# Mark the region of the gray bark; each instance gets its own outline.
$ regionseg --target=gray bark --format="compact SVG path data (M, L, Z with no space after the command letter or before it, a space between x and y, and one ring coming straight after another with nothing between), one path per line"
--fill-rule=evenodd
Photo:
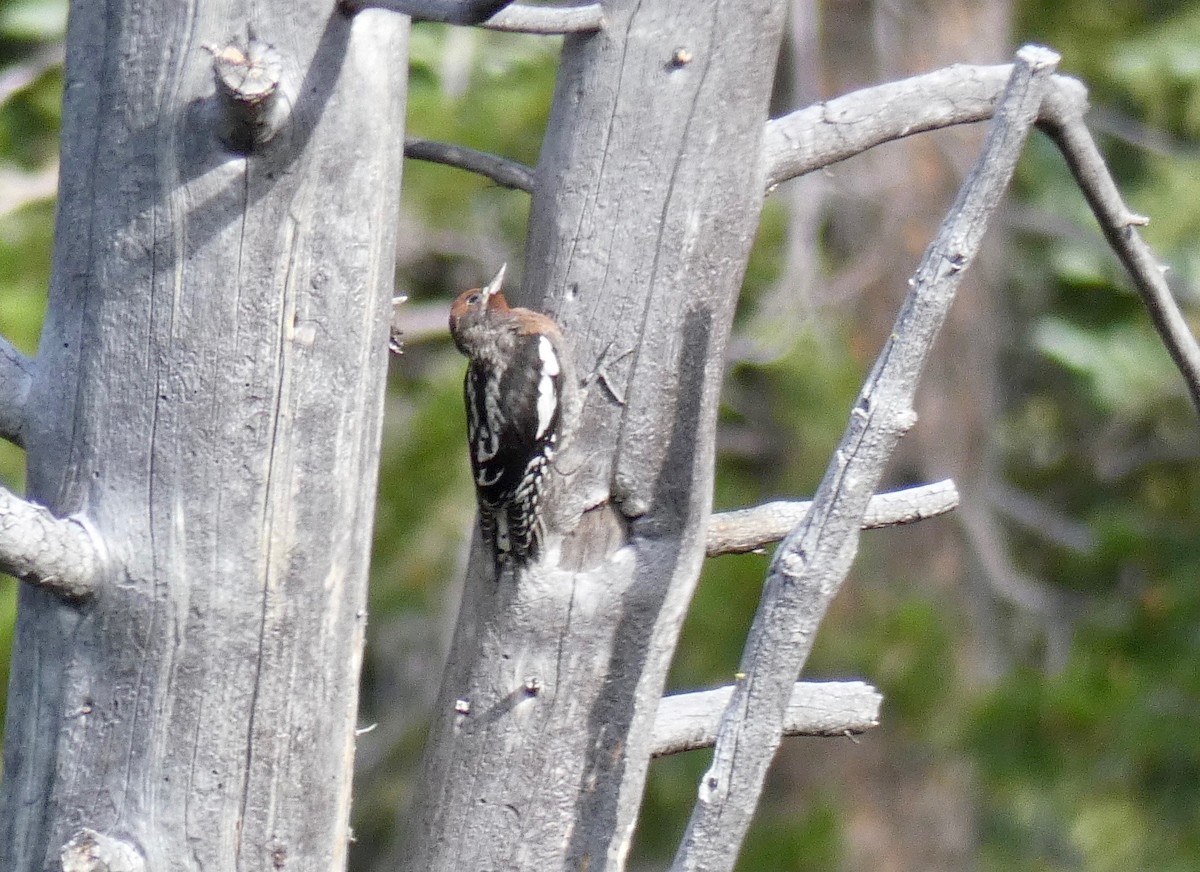
M779 541L803 522L812 507L812 501L776 501L745 509L727 511L711 516L707 538L706 553L710 556L752 552ZM951 512L959 506L959 496L953 480L943 481L872 496L862 519L862 529L867 530L914 523Z
M85 517L58 519L43 507L20 499L5 489L0 488L0 570L69 600L81 600L93 594L103 555L103 545L88 527Z
M856 554L863 515L896 445L917 419L911 405L923 366L965 271L974 260L988 222L1005 191L1059 58L1046 48L1022 47L980 158L909 285L911 289L891 334L862 390L805 521L784 539L773 560L739 669L747 677L736 685L718 729L712 764L703 777L688 827L671 868L673 872L716 872L733 869L781 735L794 677L803 668L825 611L843 581Z
M413 870L619 868L627 852L652 747L652 728L674 644L703 559L711 493L717 399L733 309L760 214L765 179L762 138L782 23L782 4L748 0L621 0L605 4L606 27L595 35L567 37L546 143L537 169L523 292L511 296L555 315L574 344L576 368L589 387L574 445L557 463L556 493L573 499L553 512L550 539L559 558L515 580L493 581L489 557L476 548L432 732L407 866Z
M101 854L124 867L156 870L336 870L344 866L356 700L384 379L402 134L407 19L373 11L354 19L313 0L245 8L219 2L191 6L154 0L136 4L73 3L68 35L61 181L51 298L24 419L30 498L59 516L83 516L108 556L91 598L73 605L32 584L22 587L6 728L5 778L0 806L0 868L8 872L87 867ZM278 50L289 113L277 135L245 158L222 146L210 46L245 38L248 28Z
M862 682L795 682L782 720L784 736L850 736L861 733L878 725L882 696L875 688ZM720 719L737 689L734 685L711 690L669 695L661 699L654 727L653 756L662 756L711 746L715 745Z

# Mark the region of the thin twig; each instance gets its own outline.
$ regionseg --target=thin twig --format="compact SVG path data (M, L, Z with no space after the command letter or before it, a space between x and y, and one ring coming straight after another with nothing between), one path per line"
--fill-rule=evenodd
M1083 120L1086 109L1086 95L1077 90L1058 89L1049 95L1040 127L1057 143L1099 223L1103 234L1130 274L1160 336L1184 378L1195 407L1200 412L1200 349L1165 280L1165 266L1159 262L1137 229L1150 220L1134 213L1126 205L1100 153Z
M441 142L412 138L406 138L405 143L405 156L412 159L438 163L467 170L491 179L501 186L532 193L534 182L534 170L524 164L495 155L465 147Z
M829 466L805 523L786 537L775 556L741 662L745 680L738 684L720 725L712 765L703 778L688 828L673 864L673 872L702 869L711 872L732 869L782 733L783 718L794 680L807 658L821 617L849 570L857 549L862 517L892 452L915 418L911 405L920 373L966 268L976 255L988 221L1006 188L1059 57L1045 48L1025 47L1018 52L1011 79L998 108L981 156L920 265L894 329L851 414L849 425Z
M83 599L93 592L101 561L101 550L94 535L79 518L55 518L46 508L19 498L4 488L0 488L0 570L69 600Z
M863 682L797 682L793 687L784 718L783 734L789 736L842 736L859 734L878 725L883 696L873 687ZM713 746L720 718L734 692L734 685L711 690L670 695L661 700L655 720L651 754L656 757Z
M812 505L811 501L775 501L750 508L719 513L711 516L707 536L706 553L708 557L755 551L768 544L779 541L804 520ZM873 496L864 515L862 529L876 529L912 523L950 512L959 505L959 495L953 481L948 479L938 482L899 490Z

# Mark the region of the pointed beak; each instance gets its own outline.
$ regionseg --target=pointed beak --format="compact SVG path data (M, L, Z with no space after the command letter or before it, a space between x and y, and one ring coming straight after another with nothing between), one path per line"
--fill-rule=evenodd
M481 294L485 303L494 294L500 290L506 270L507 264L505 263L500 268L496 275L481 290Z

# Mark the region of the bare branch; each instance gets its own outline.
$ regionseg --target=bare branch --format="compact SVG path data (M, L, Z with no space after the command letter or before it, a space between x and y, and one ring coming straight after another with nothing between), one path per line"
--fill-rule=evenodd
M0 337L0 436L20 447L24 447L25 407L32 379L34 362L13 346L7 339Z
M1080 87L1072 90L1058 89L1050 95L1046 103L1041 127L1058 145L1095 215L1105 237L1128 271L1149 312L1154 325L1185 380L1194 405L1200 412L1200 346L1191 332L1165 280L1165 266L1158 261L1137 228L1150 220L1134 213L1127 207L1095 143L1083 121L1087 97Z
M794 679L807 659L820 620L850 568L857 549L861 520L890 456L905 431L915 422L912 401L920 372L964 272L976 254L990 216L1005 191L1059 57L1050 50L1028 46L1019 50L1011 79L997 110L980 158L919 267L895 327L861 393L805 523L787 536L775 556L741 663L747 679L738 683L720 725L712 765L702 780L697 801L672 869L717 871L732 869L779 741Z
M1013 66L958 66L862 90L800 110L768 122L763 144L768 192L783 181L841 161L884 142L935 129L990 119ZM1136 228L1149 222L1126 207L1095 143L1082 120L1087 107L1086 90L1078 81L1066 76L1052 76L1039 114L1038 125L1060 148L1100 224L1103 233L1130 274L1167 349L1183 375L1195 406L1200 411L1200 348L1171 293L1160 265Z
M534 183L534 170L519 162L488 153L457 145L407 137L404 148L405 156L412 159L434 162L467 170L484 176L507 188L532 192Z
M1013 65L983 66L956 65L934 72L868 88L801 109L767 123L763 144L767 191L787 180L846 159L880 144L922 132L990 119L1012 71Z
M342 0L341 6L350 14L369 8L378 8L410 15L413 19L460 25L480 25L490 30L547 35L594 32L604 27L602 4L594 3L575 6L549 6L518 4L507 0Z
M863 682L798 682L794 684L784 717L783 734L790 736L841 736L858 734L878 725L882 695L873 687ZM655 721L651 755L657 757L712 746L716 739L718 722L734 691L733 685L710 690L666 696L660 703Z
M514 3L499 12L483 24L485 28L501 31L518 32L546 35L588 32L602 29L604 25L603 9L600 3L562 7L526 5Z
M719 513L711 517L707 536L706 553L709 557L755 551L768 544L779 541L804 520L812 506L811 501L775 501L751 508ZM912 523L950 512L959 505L959 495L953 481L948 479L938 482L872 496L863 519L862 529L875 529Z
M343 0L342 8L351 14L367 8L380 8L408 15L417 20L469 26L481 24L510 4L513 0Z
M45 508L22 499L0 487L0 570L69 600L79 600L92 594L101 561L101 552L93 535L81 520L76 518L57 519Z

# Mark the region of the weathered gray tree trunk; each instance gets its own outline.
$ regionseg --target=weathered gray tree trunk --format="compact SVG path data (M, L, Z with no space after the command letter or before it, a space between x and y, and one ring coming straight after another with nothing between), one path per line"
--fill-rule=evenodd
M328 2L182 4L153 1L72 4L68 41L61 181L51 299L24 420L30 497L60 516L78 512L105 548L92 596L72 605L28 584L22 592L8 709L3 800L0 806L0 869L10 872L57 869L64 843L90 829L75 845L126 843L150 870L337 870L345 864L356 701L383 392L405 86L407 18L375 11L351 19ZM213 54L206 48L246 42L248 29L279 52L281 129L249 157L231 152L216 136L231 125L213 98Z
M650 733L678 632L703 560L711 494L716 413L726 339L763 199L762 137L782 26L783 5L771 0L617 0L604 4L606 28L592 35L567 37L551 121L537 172L522 301L555 314L574 345L578 372L588 380L588 395L573 449L558 461L558 493L569 497L552 524L562 547L557 564L496 584L477 543L428 752L408 867L414 870L513 869L618 869L628 851L650 752Z

